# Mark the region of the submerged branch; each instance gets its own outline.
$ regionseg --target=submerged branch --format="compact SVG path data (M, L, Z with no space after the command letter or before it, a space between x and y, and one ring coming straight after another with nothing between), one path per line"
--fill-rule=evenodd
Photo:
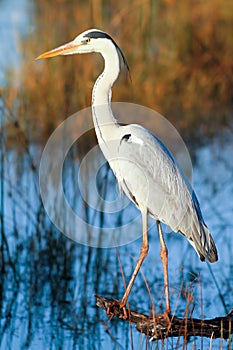
M170 323L167 316L163 314L153 316L149 316L126 309L126 313L118 304L118 301L114 299L109 299L100 296L96 296L97 301L96 305L104 309L109 317L109 310L111 310L110 317L115 316L125 321L135 324L138 331L145 334L150 337L150 340L163 339L167 337L178 337L183 336L187 337L192 336L199 336L211 338L221 338L228 339L233 333L232 320L233 322L233 308L230 313L223 317L217 317L213 319L208 319L204 320L193 318L179 318L175 316L170 316ZM127 318L125 317L127 313Z

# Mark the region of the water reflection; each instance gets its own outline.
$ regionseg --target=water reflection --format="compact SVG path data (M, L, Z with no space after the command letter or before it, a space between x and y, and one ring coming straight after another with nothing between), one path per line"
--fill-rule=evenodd
M38 168L41 152L39 147L32 147L22 153L2 147L1 158L1 222L1 252L0 303L1 323L0 336L2 349L101 349L105 347L112 349L130 349L133 342L135 348L160 348L162 343L147 345L146 338L137 333L133 327L117 320L108 321L104 313L95 306L95 294L118 298L123 294L123 283L120 262L127 280L130 276L139 253L140 240L118 248L98 249L76 243L61 234L50 221L44 210L38 190ZM232 180L233 167L231 154L232 138L220 145L218 140L213 146L204 148L197 155L199 162L194 170L197 192L208 224L212 232L219 250L220 260L210 268L220 288L219 292L206 264L201 263L193 250L184 239L175 234L167 235L170 269L172 310L181 316L186 312L188 292L192 292L193 300L189 308L195 317L212 317L225 314L224 303L228 311L231 309L233 256L230 232L232 228L231 220L233 187ZM130 298L131 308L147 314L153 305L158 313L164 306L162 269L159 254L159 242L153 226L150 233L150 251L142 269L143 273L137 279ZM79 155L74 145L64 166L68 197L75 207L79 206L88 221L99 220L99 237L107 219L102 211L93 212L79 194L77 186L77 170L79 166ZM116 187L111 173L105 165L98 174L97 186L103 198L112 187L112 196L115 196ZM120 212L114 220L124 223L124 213ZM152 300L144 281L144 277L149 283ZM219 344L216 340L213 348L219 348ZM207 339L203 344L209 344ZM220 299L220 292L224 302Z

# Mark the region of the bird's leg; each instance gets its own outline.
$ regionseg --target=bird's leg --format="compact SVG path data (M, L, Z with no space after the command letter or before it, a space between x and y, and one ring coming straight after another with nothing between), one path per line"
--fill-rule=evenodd
M160 221L157 221L158 234L159 234L161 248L160 253L160 255L162 262L164 274L164 288L166 300L166 308L165 313L169 316L171 311L170 308L169 286L168 273L168 253L166 245L164 239L162 231L162 229Z
M120 303L120 307L124 308L126 304L131 290L137 275L144 260L147 255L149 248L148 240L147 221L147 210L143 211L142 212L142 224L143 234L142 243L140 251L140 255L138 260L134 271L132 275L129 283L126 289L122 299Z

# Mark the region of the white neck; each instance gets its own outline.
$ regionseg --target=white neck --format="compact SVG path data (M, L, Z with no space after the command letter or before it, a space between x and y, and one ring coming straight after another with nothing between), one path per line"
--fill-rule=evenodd
M105 157L116 176L120 176L118 161L118 157L119 141L121 138L122 127L117 122L113 115L111 108L111 90L114 83L118 77L120 70L120 63L117 51L113 43L109 42L105 48L104 53L102 51L101 53L104 59L105 65L103 73L98 78L94 86L92 94L92 113L95 130L99 145Z
M92 94L92 108L93 120L98 141L103 152L105 153L103 148L101 147L104 142L106 147L106 142L112 137L113 133L119 126L117 122L112 113L111 106L111 97L112 87L114 83L118 77L120 70L120 66L119 57L114 44L110 42L106 48L105 52L101 52L102 56L103 56L105 65L104 70L100 76L97 79L94 86Z
M102 57L103 55L105 65L104 70L100 76L97 79L94 86L92 94L92 106L97 106L106 104L110 104L111 100L111 90L114 83L117 79L120 71L120 66L119 57L114 44L110 42L108 46L108 50L103 53L101 51Z

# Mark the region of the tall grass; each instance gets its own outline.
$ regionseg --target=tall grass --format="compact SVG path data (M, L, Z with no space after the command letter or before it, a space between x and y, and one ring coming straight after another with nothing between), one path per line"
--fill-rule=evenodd
M75 243L62 235L49 220L43 208L38 190L38 175L37 168L40 158L40 149L36 153L34 144L28 143L26 136L21 129L22 145L30 145L21 152L16 149L7 151L6 139L2 137L1 162L1 189L0 198L1 259L0 308L0 348L5 350L7 343L9 349L13 348L32 349L39 342L41 348L47 348L48 340L52 349L62 348L86 349L93 348L100 349L104 347L110 348L169 349L198 349L200 343L202 349L222 349L227 343L223 341L179 338L166 340L164 344L159 341L149 345L147 337L140 337L132 326L112 320L108 322L102 311L95 307L94 293L118 298L122 296L124 283L122 273L127 281L134 268L140 248L140 241L116 249L96 249ZM217 308L217 315L224 314L225 307L230 308L232 284L231 277L231 267L232 253L230 242L229 221L219 218L221 235L217 236L217 243L219 250L223 251L225 256L213 272L222 288L220 294L211 275L206 270L205 265L197 262L198 259L190 247L184 248L185 242L182 238L178 239L173 235L165 237L168 243L170 259L174 265L170 264L171 280L171 299L172 309L177 315L189 316L210 317L208 313L208 304ZM131 310L147 313L161 312L164 308L163 276L159 253L159 244L156 233L151 229L150 236L150 249L149 254L135 283L130 299ZM77 174L77 155L74 148L70 154L64 167L67 189L75 189ZM232 174L229 160L222 156L217 162ZM90 208L86 206L86 221L92 223L93 217L90 212ZM222 180L223 184L227 183L232 192L231 180L227 174ZM81 197L74 191L75 195L69 197L70 201L79 202ZM103 226L107 216L101 214L99 220ZM5 107L2 121L10 117ZM222 192L222 187L218 182L219 188L215 196ZM121 212L118 220L124 220ZM210 295L204 295L211 289ZM104 196L105 190L100 188ZM229 350L231 342L229 337Z
M181 132L186 139L195 136L200 138L204 135L211 136L220 128L225 127L231 121L232 103L231 97L232 85L231 73L233 67L231 37L233 5L227 0L200 1L172 0L150 1L146 0L106 2L102 1L61 1L56 2L56 11L53 4L46 1L35 1L30 14L32 28L21 42L22 65L18 84L15 84L15 76L9 71L8 85L4 91L4 96L9 106L13 106L18 99L17 114L22 125L33 139L46 138L58 123L74 112L90 105L90 98L93 82L102 69L102 60L89 54L84 57L60 57L35 63L34 58L40 53L70 40L87 28L96 27L109 32L123 49L131 68L133 84L118 83L114 93L114 100L135 102L157 110L167 117Z

